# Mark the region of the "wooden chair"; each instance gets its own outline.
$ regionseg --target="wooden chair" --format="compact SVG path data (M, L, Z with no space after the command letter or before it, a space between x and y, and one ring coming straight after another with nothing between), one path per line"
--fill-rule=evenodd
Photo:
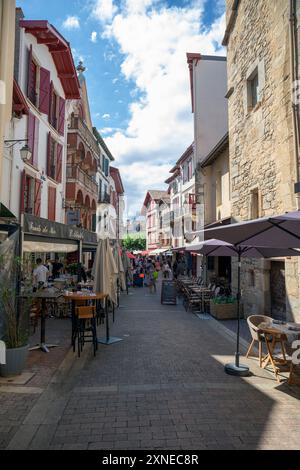
M259 364L261 368L262 366L263 359L262 356L262 344L266 342L264 337L260 332L259 325L262 323L269 323L271 322L271 318L267 316L263 315L252 315L247 318L247 321L248 325L252 338L252 340L247 351L246 356L247 357L249 356L255 342L258 342L259 350Z
M41 300L39 299L35 299L32 304L30 311L29 318L30 316L30 323L33 328L33 332L34 334L38 325L39 318L41 317Z
M96 323L96 306L81 306L76 308L76 320L75 342L77 337L78 347L78 355L80 358L80 354L86 342L92 342L93 344L94 357L98 348L97 336Z

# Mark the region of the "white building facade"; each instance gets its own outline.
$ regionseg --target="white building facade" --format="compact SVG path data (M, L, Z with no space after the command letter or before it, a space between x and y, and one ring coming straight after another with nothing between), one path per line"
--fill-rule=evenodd
M17 23L15 70L14 101L15 111L6 133L5 141L21 141L8 143L5 147L1 188L1 200L19 220L24 213L54 221L64 223L64 212L63 203L65 191L66 173L67 131L67 100L75 100L80 98L78 80L69 44L64 39L47 21L31 21L23 20L20 11L17 17ZM20 154L20 150L26 143L30 151L30 160L23 161ZM23 112L18 112L20 104L22 100Z

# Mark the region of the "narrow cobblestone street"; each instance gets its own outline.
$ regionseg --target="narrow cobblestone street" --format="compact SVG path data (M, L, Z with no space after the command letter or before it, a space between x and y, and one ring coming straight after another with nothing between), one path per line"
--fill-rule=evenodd
M124 341L108 346L100 345L96 359L92 356L90 346L86 344L83 356L79 359L70 351L48 386L39 396L29 393L24 396L29 403L36 400L26 416L20 393L17 400L22 401L22 416L16 416L18 408L8 412L1 424L1 431L9 434L14 424L14 433L6 444L8 449L228 449L295 449L299 447L300 437L300 426L299 387L290 388L276 382L271 374L258 368L256 358L245 361L250 365L252 376L246 379L228 376L223 372L223 364L233 357L234 341L214 319L202 320L195 315L186 312L182 306L161 306L159 293L152 295L145 289L135 289L129 296L121 295L121 307L116 314L116 321L112 328L112 335L122 337ZM0 397L13 401L14 393L0 393ZM104 334L103 325L99 332Z

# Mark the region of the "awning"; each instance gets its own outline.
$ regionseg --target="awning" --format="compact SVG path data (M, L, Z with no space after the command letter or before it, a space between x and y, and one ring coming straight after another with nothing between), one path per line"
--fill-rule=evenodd
M24 214L24 238L23 251L28 252L63 252L68 253L76 251L79 249L79 242L81 242L82 250L84 252L96 251L97 245L97 237L96 233L79 228L75 226L62 224L33 216L28 214Z
M9 219L16 219L16 217L4 204L0 203L0 218Z
M150 251L149 256L155 255L159 255L167 251L166 249L156 249L152 251Z
M70 253L74 252L78 250L78 244L58 243L50 243L42 241L23 241L23 252L38 253Z

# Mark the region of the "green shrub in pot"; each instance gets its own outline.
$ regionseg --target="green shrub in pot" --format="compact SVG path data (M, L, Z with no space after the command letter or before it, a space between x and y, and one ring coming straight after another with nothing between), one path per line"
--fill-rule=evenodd
M1 254L0 259L0 303L1 327L1 338L4 342L6 347L6 364L0 365L0 375L5 377L17 375L21 373L25 366L28 353L29 329L29 315L31 300L29 297L21 302L18 299L17 283L21 276L22 268L20 259L9 254L9 260Z

